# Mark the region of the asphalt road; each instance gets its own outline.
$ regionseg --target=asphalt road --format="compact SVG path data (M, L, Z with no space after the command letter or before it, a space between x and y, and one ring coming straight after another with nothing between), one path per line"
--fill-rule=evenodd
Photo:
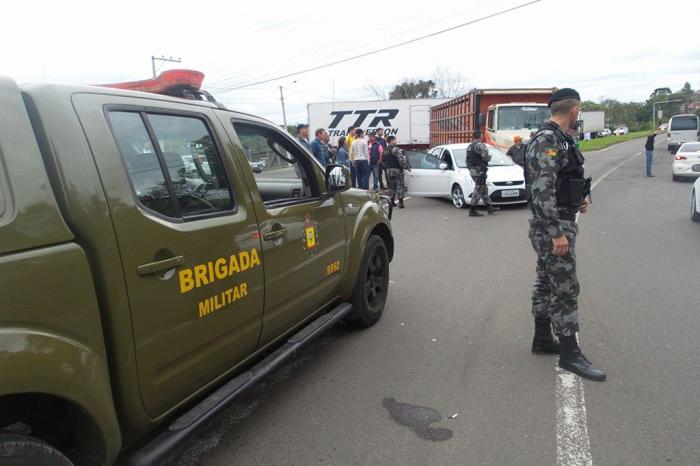
M536 259L527 239L527 208L508 207L492 217L470 218L443 199L409 199L405 210L397 211L393 223L397 242L389 301L383 319L370 330L352 331L341 324L229 409L168 462L179 465L284 464L497 464L542 465L563 463L559 432L567 427L558 415L557 396L561 396L555 357L532 355L529 351L532 328L529 297ZM583 382L583 419L588 435L583 444L593 464L700 464L700 262L698 258L700 226L689 221L690 183L671 182L671 159L662 136L657 142L656 178L644 177L643 141L635 140L587 155L586 170L597 181L591 210L581 218L577 250L581 288L581 344L588 357L609 372L607 383Z

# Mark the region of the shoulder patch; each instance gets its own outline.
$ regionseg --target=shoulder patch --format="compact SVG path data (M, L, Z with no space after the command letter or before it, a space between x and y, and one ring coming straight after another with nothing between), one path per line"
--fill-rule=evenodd
M543 154L544 156L553 157L557 155L558 154L558 150L555 148L545 148L543 152Z

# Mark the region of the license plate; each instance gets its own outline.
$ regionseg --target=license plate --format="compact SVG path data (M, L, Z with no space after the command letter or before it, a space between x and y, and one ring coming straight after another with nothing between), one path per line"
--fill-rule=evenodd
M501 192L501 196L505 198L506 197L519 197L520 193L519 194L519 190L504 190Z

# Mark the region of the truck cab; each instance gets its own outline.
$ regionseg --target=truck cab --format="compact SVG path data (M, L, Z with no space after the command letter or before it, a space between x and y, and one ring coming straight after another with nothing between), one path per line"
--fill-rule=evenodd
M97 87L43 84L16 85L11 79L0 78L0 276L4 277L0 300L0 464L111 464L118 459L131 464L152 464L240 394L341 318L361 328L379 321L386 302L393 245L389 215L378 195L350 188L350 170L340 166L322 166L288 134L264 119L227 109L199 89L202 73L164 72L159 79ZM246 156L252 152L267 162L254 171Z
M506 152L513 144L513 137L520 136L526 143L530 138L530 133L537 130L549 117L549 109L546 104L536 103L507 103L488 106L486 122L485 142L495 146Z

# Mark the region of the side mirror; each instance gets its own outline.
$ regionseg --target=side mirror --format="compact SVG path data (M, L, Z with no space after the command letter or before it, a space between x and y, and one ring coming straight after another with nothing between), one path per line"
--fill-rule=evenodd
M447 163L443 162L442 161L439 165L439 169L445 171L443 170L447 170L448 166Z
M346 191L351 188L351 175L348 167L341 165L327 165L325 176L326 182L326 186L329 192L334 193Z

